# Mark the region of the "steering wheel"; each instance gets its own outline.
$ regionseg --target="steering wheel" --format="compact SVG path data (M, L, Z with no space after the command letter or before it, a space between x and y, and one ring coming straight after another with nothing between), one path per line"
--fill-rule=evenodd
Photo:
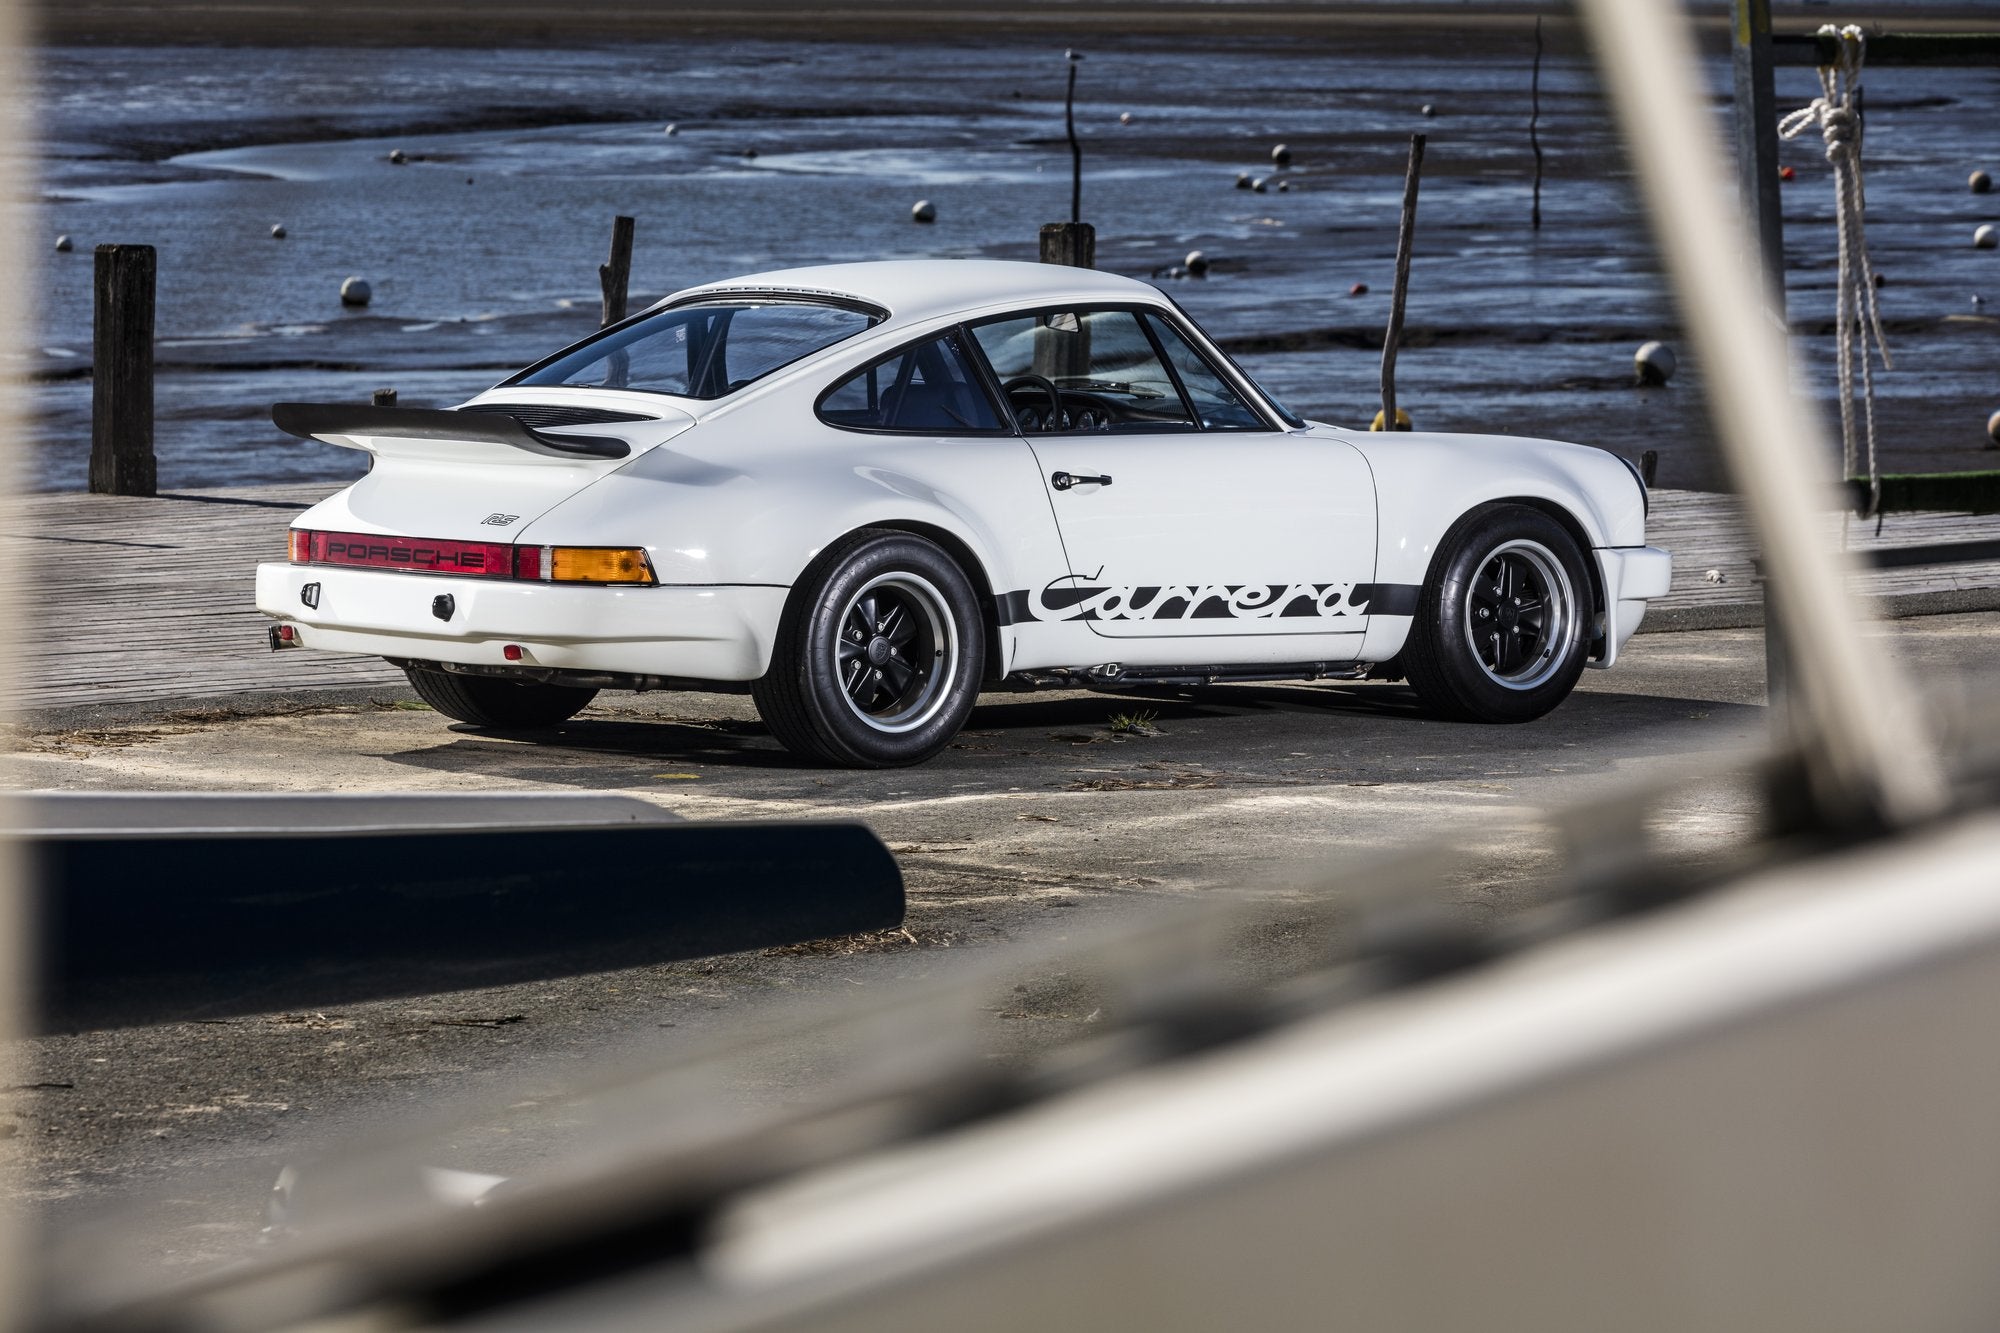
M1062 429L1064 412L1061 392L1053 381L1041 375L1030 373L1016 376L1004 382L1002 388L1010 400L1016 387L1038 388L1049 398L1052 413L1047 419L1044 430L1057 431Z

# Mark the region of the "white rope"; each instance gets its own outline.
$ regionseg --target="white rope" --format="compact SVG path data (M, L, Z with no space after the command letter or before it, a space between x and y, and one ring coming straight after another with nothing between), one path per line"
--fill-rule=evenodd
M1838 385L1845 477L1855 476L1859 454L1854 407L1856 360L1860 367L1863 435L1870 492L1869 514L1878 512L1880 497L1870 345L1871 340L1886 370L1893 366L1882 330L1873 273L1866 246L1864 190L1859 139L1859 99L1866 40L1860 27L1823 25L1818 35L1838 40L1837 63L1818 67L1822 96L1780 121L1779 134L1791 140L1815 124L1820 128L1834 173L1838 254L1836 297L1836 340Z

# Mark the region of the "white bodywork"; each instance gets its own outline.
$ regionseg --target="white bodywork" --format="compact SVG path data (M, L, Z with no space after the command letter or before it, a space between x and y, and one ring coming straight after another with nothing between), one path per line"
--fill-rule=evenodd
M1645 546L1645 494L1629 466L1597 448L1509 437L1355 433L1316 423L1293 429L1155 287L1090 270L990 261L914 261L809 268L758 275L675 294L662 307L702 296L811 291L867 301L889 312L882 322L712 402L600 388L499 387L470 402L589 405L659 418L587 429L628 442L632 456L614 461L544 457L498 446L348 436L327 438L375 453L370 474L299 517L297 528L522 544L644 546L659 587L570 586L286 563L259 566L256 602L314 648L447 663L529 666L737 682L763 675L790 590L820 551L859 527L901 527L933 536L957 557L995 608L988 677L1054 668L1384 662L1401 649L1436 546L1459 516L1489 500L1527 500L1567 524L1594 560L1603 629L1592 664L1607 667L1669 578L1667 553ZM899 347L987 315L1107 303L1146 308L1178 326L1272 422L1270 431L936 436L864 432L825 424L814 410L823 391ZM1048 481L1057 471L1116 479L1057 491ZM433 595L447 590L458 604L448 623L432 615Z

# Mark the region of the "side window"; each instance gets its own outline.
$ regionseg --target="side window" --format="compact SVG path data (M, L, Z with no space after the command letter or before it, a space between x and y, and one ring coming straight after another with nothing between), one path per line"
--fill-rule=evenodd
M1150 314L1145 317L1178 374L1203 428L1213 430L1270 430L1269 426L1168 321Z
M839 382L820 399L819 418L832 425L858 429L934 434L1001 432L1005 429L974 373L955 333L904 349Z
M972 333L1002 382L1019 426L1029 432L1072 431L1143 433L1197 429L1196 420L1134 311L1080 309L998 319L975 326Z

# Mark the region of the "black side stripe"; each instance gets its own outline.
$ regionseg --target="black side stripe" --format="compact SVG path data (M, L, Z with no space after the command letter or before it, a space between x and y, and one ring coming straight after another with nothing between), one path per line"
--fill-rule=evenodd
M1034 594L1029 590L1016 590L997 595L994 600L1000 627L1043 621L1099 619L1096 615L1064 616L1062 611L1105 590L1097 588L1052 587L1044 593L1045 608L1054 614L1036 616ZM1414 616L1422 590L1419 584L1355 584L1347 599L1357 615ZM1211 598L1198 609L1187 607L1185 598L1175 598L1144 618L1162 620L1231 618L1236 619L1271 619L1268 611L1256 616L1233 614L1220 599ZM1144 607L1163 590L1159 586L1133 589L1133 604ZM1287 607L1280 619L1317 618L1307 603L1296 610Z

